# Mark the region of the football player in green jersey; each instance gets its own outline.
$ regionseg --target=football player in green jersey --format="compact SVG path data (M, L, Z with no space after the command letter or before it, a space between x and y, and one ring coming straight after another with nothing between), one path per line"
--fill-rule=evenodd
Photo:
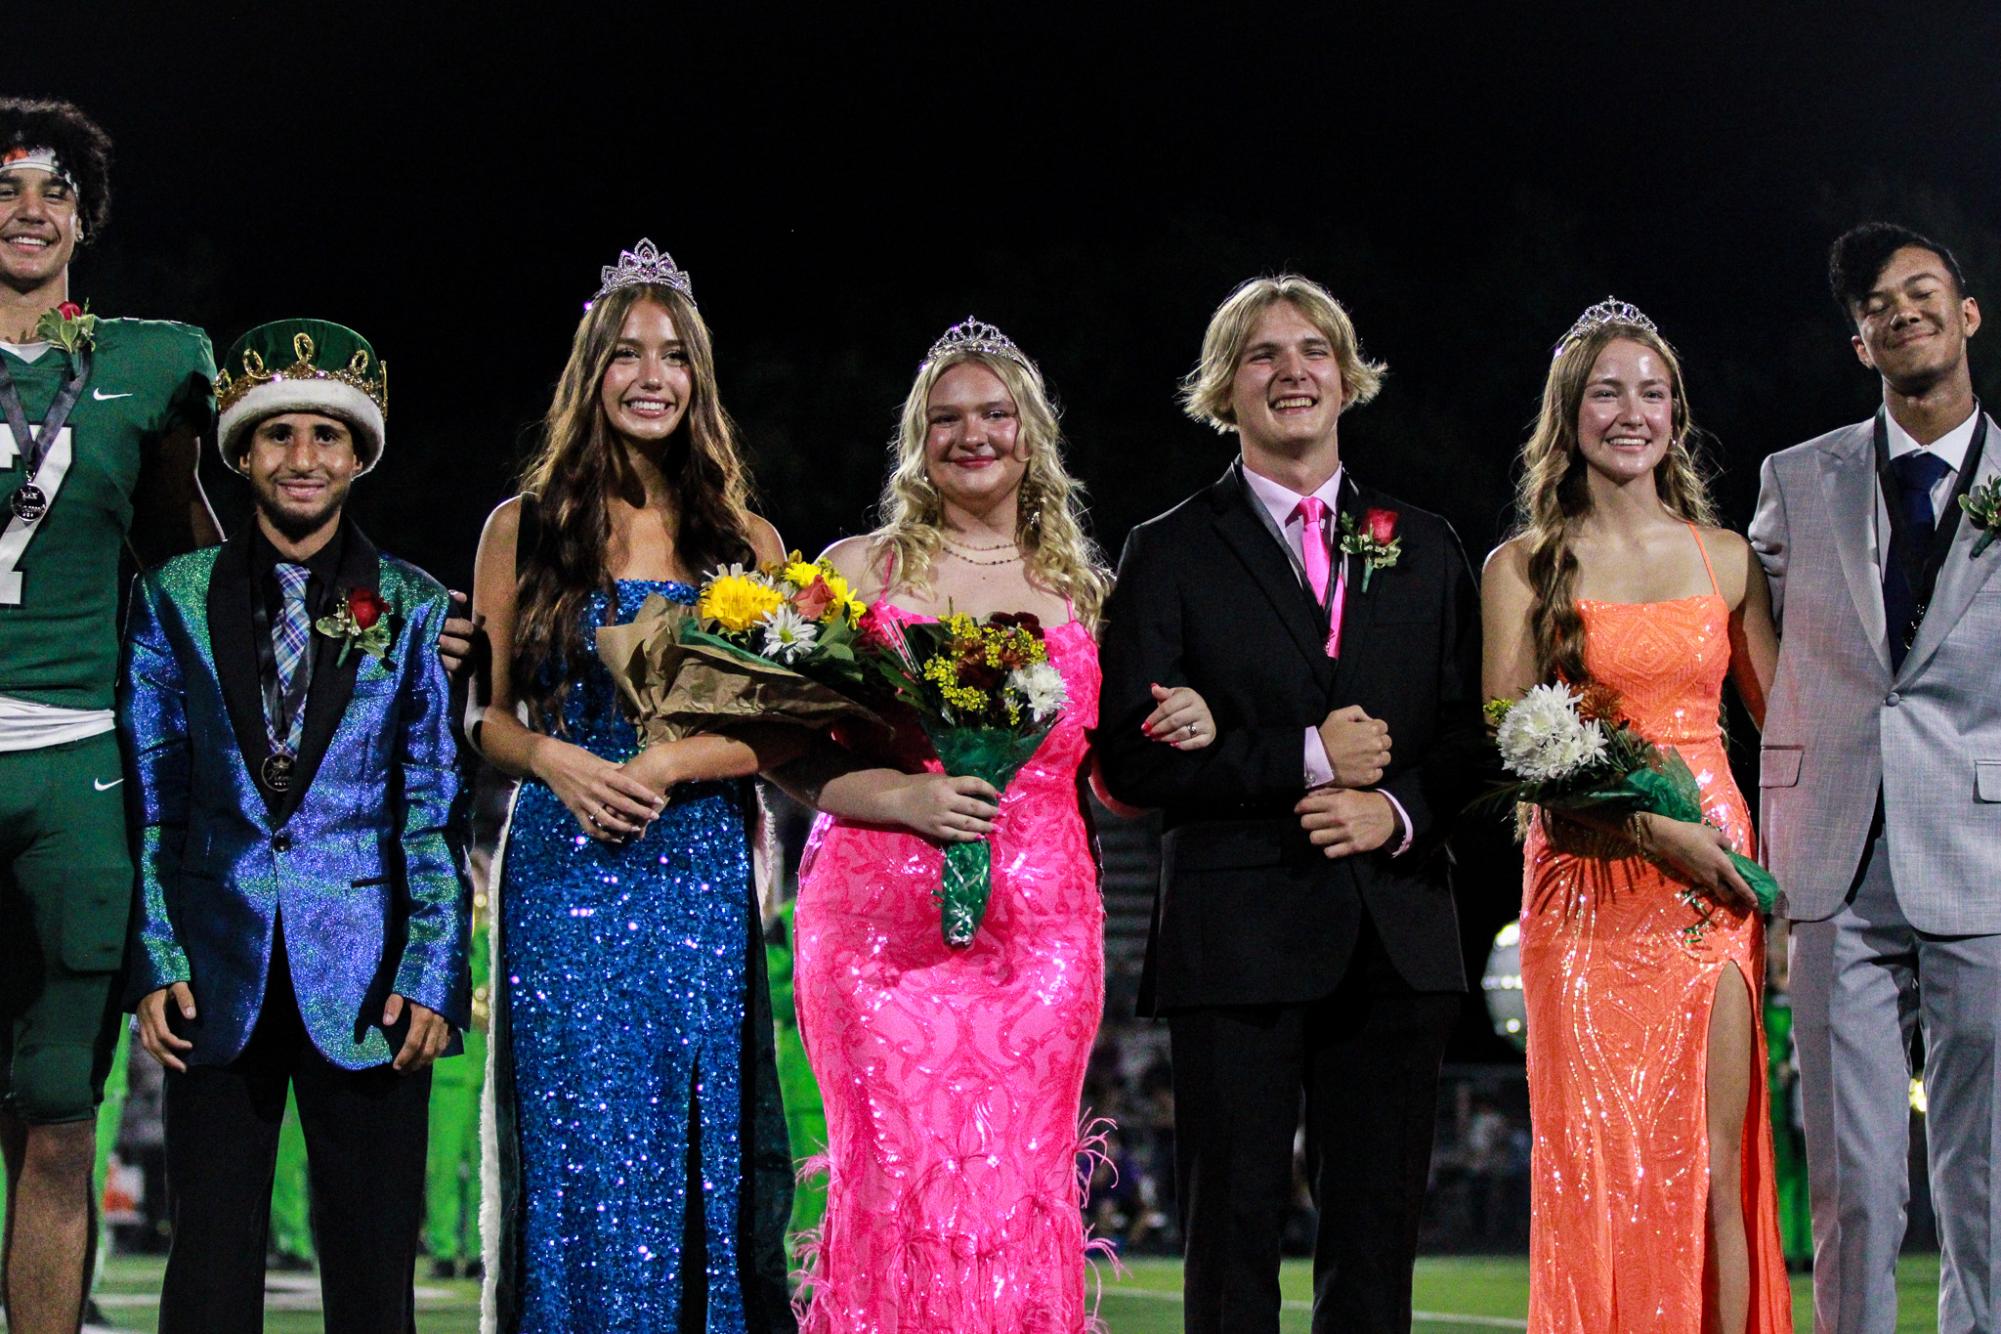
M128 540L142 563L220 539L194 475L200 440L214 421L212 348L201 330L167 322L96 318L70 303L69 268L78 246L101 233L108 215L109 139L85 115L66 103L0 99L0 1148L8 1180L4 1283L13 1334L74 1334L79 1325L92 1244L94 1122L120 1023L118 985L134 881L126 837L124 776L113 715L120 552Z

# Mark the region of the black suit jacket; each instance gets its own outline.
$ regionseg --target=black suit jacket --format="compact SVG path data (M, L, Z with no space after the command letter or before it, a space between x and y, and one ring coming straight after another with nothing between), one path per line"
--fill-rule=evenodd
M1236 465L1212 486L1130 533L1105 615L1101 660L1104 678L1097 743L1108 788L1124 802L1163 810L1162 870L1140 993L1141 1014L1198 1006L1300 1002L1328 995L1342 979L1366 910L1400 975L1415 991L1464 991L1465 975L1442 838L1471 793L1484 737L1479 708L1478 601L1472 573L1454 533L1444 519L1347 480L1339 508L1357 519L1374 506L1397 511L1402 555L1394 567L1377 569L1364 593L1359 560L1351 557L1340 659L1325 657L1325 616L1262 518ZM1389 724L1393 760L1381 784L1409 814L1415 842L1400 858L1393 848L1332 860L1310 844L1291 809L1304 792L1304 732L1350 703ZM1205 750L1180 752L1141 735L1154 683L1193 686L1215 713L1219 737Z

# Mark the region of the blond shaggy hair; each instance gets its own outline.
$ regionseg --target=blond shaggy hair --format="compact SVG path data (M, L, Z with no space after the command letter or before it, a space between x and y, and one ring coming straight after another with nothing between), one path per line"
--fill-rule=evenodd
M1231 402L1232 383L1254 326L1270 305L1287 302L1330 340L1341 377L1343 393L1342 411L1368 402L1378 393L1387 366L1363 357L1353 322L1343 307L1324 287L1298 274L1285 273L1245 281L1218 307L1207 326L1199 362L1184 380L1179 398L1188 416L1226 433L1237 427Z
M892 465L879 505L882 523L870 536L871 558L893 560L893 581L927 592L932 564L941 544L942 501L930 480L925 450L930 393L945 371L971 361L995 374L1004 384L1020 417L1017 447L1025 454L1026 468L1020 484L1016 536L1031 581L1071 602L1075 616L1094 631L1110 583L1102 558L1084 528L1083 487L1065 469L1058 416L1038 369L1010 358L971 350L955 350L927 362L920 370L901 411L897 436L891 445Z

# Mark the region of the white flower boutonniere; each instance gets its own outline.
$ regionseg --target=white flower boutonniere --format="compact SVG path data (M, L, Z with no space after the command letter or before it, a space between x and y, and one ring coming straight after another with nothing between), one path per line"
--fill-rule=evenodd
M1972 488L1969 493L1960 497L1958 502L1972 524L1981 531L1973 546L1971 554L1977 558L2001 535L2001 477L1991 478L1983 485Z

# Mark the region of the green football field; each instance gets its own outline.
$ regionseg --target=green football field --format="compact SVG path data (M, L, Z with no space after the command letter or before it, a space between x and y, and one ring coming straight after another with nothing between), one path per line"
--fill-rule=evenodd
M1417 1334L1462 1334L1470 1330L1525 1330L1526 1260L1511 1256L1436 1258L1420 1261L1416 1278ZM1148 1258L1129 1261L1125 1276L1116 1278L1100 1266L1105 1280L1100 1312L1112 1334L1174 1334L1180 1330L1180 1265L1174 1260ZM110 1261L99 1302L119 1330L154 1331L161 1262L151 1258L123 1257ZM419 1334L474 1334L478 1326L478 1286L469 1282L438 1282L419 1278ZM266 1334L316 1334L321 1330L316 1291L310 1276L273 1275L267 1297ZM1935 1330L1936 1256L1913 1256L1900 1265L1901 1312L1897 1331ZM1283 1330L1303 1334L1309 1329L1310 1273L1306 1261L1287 1261L1281 1278L1286 1300ZM1806 1280L1794 1279L1795 1323L1800 1334L1812 1330Z

